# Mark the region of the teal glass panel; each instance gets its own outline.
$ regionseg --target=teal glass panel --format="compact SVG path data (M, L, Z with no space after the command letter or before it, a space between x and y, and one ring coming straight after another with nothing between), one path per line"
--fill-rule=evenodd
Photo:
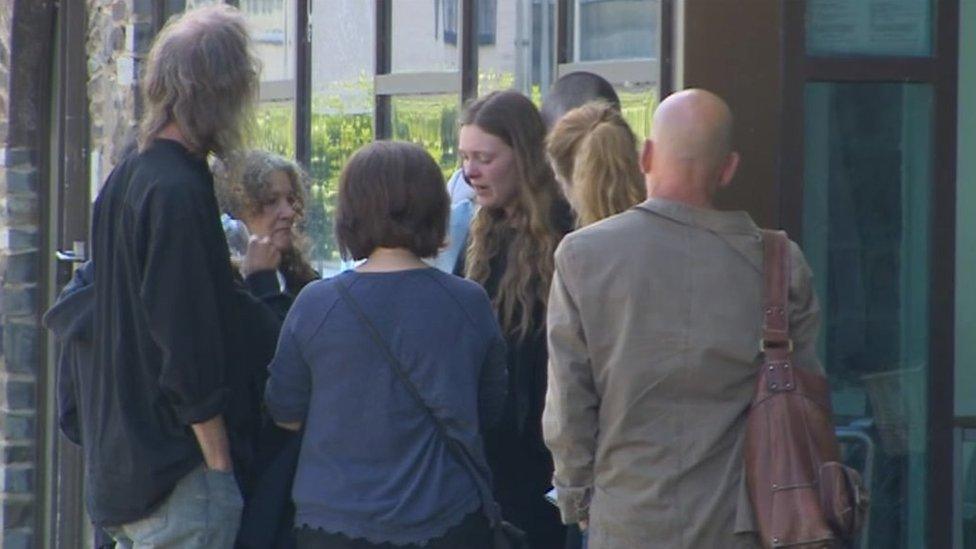
M873 471L866 480L873 495L867 547L908 548L925 547L927 387L929 376L928 352L929 238L931 199L933 93L930 85L889 83L809 83L805 91L805 142L803 216L803 246L812 268L824 318L819 349L831 383L836 424L842 429L862 435L866 443L859 448L861 467Z
M966 428L957 430L956 445L956 508L957 521L954 546L964 549L976 549L976 429Z
M965 335L976 334L976 285L966 282L976 280L976 215L976 166L976 129L976 42L976 2L969 0L960 3L960 29L958 69L958 124L956 202L956 262L955 311L956 315L955 360L955 411L957 416L976 418L976 338Z
M932 0L807 0L805 17L807 54L817 56L846 56L853 55L890 56L929 56L933 53L932 39L934 5Z

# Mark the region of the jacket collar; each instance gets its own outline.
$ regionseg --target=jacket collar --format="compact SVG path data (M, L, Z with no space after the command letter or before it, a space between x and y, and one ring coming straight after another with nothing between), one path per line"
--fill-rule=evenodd
M758 235L760 230L746 211L723 211L699 208L678 202L659 198L651 198L635 207L672 220L679 223L698 227L718 233L729 234Z

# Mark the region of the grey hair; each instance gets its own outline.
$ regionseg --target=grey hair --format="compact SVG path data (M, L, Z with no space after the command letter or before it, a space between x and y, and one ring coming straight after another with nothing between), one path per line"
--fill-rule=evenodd
M227 160L222 169L218 164L214 171L217 197L221 209L237 219L244 219L259 213L271 192L270 176L278 171L287 175L297 201L294 207L299 218L303 216L306 197L306 190L309 185L308 176L295 162L273 153L261 150L251 150L235 154Z
M248 131L258 85L258 62L253 53L245 19L237 9L224 5L215 5L188 11L179 18L171 19L157 37L149 54L142 83L142 93L145 111L140 124L139 147L142 151L169 123L175 123L192 151L201 154L213 153L222 156L240 148Z

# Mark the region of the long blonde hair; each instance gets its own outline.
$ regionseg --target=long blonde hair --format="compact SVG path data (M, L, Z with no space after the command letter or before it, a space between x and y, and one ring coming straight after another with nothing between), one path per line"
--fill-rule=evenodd
M223 5L195 9L168 23L156 38L149 54L142 83L142 94L145 111L140 124L139 147L142 151L170 122L176 124L193 151L202 154L213 152L221 156L239 148L248 130L251 112L258 87L258 63L252 52L245 20L236 9Z
M546 305L554 266L553 254L563 234L555 224L554 209L560 198L552 171L544 159L544 144L545 130L539 112L529 99L515 91L502 91L489 94L468 105L460 117L460 125L472 125L500 139L513 150L518 192L510 216L502 209L480 208L471 224L469 245L466 257L466 276L484 286L491 275L491 260L499 254L506 254L506 267L493 300L502 328L508 333L523 338L542 329L535 314Z
M568 199L577 213L577 224L581 227L623 211L644 200L646 194L638 160L636 138L621 114L607 102L593 101L570 111L559 120L547 139L547 152L557 176L568 188Z

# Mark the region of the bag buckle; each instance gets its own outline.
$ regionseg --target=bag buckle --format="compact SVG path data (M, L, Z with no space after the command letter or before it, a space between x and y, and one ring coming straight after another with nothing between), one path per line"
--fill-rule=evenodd
M785 346L788 352L792 353L794 349L794 344L792 338L787 338L785 342L781 341L769 341L761 338L759 341L759 348L760 352L765 353L767 349L774 348L779 348Z

